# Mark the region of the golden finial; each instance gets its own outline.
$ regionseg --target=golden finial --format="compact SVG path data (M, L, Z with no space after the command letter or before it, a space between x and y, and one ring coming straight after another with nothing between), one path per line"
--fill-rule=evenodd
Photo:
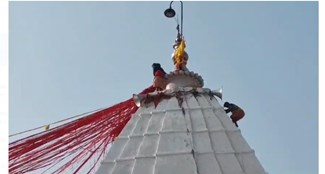
M172 55L173 62L175 66L175 70L179 70L188 71L187 67L186 66L188 59L188 55L185 50L186 46L185 42L184 37L182 37L178 32L177 39L175 40L174 49L175 49L173 54ZM177 28L178 30L178 27Z
M173 46L175 50L172 56L173 61L175 66L175 70L179 70L188 71L188 70L186 67L187 62L188 58L188 54L185 51L186 44L183 36L183 3L184 2L180 1L181 5L181 25L178 24L176 28L178 32L177 37ZM171 18L173 18L176 14L175 10L173 8L172 10L172 5L173 1L171 1L168 9L166 9L164 13L166 17ZM178 19L177 22L178 23ZM180 28L181 26L181 30Z

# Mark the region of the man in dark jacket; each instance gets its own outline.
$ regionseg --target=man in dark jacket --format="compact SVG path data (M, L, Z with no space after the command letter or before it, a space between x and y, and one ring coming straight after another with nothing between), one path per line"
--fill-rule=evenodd
M226 107L225 112L227 113L231 112L233 114L230 117L235 125L236 125L237 128L238 126L237 121L238 121L244 117L245 113L243 109L242 109L238 106L232 103L226 102L224 104L225 109Z
M153 66L152 64L154 78L153 83L153 87L154 87L159 91L164 90L166 87L167 83L167 79L165 77L166 73L165 72L159 63L153 63Z

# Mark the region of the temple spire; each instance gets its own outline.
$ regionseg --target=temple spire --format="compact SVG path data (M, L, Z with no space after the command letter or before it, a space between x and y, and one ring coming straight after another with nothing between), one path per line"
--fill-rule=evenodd
M174 51L172 55L172 59L175 66L175 70L177 71L181 70L184 71L188 71L187 67L186 66L188 58L188 54L185 52L185 48L186 46L183 34L183 3L184 2L180 1L181 5L181 26L178 23L176 28L177 30L177 36L175 40L175 44L173 45ZM176 13L174 9L172 9L172 3L175 1L171 1L168 9L166 9L164 13L166 17L170 18L175 17Z
M185 50L186 45L185 42L184 38L178 31L177 38L175 40L175 44L173 45L174 51L172 55L172 59L175 66L175 70L179 70L188 71L187 67L186 66L188 59L188 55Z
M139 108L132 116L121 132L115 140L97 172L97 174L168 174L172 173L183 174L266 174L266 173L250 147L242 136L240 130L235 125L238 117L230 119L224 109L223 105L217 98L222 99L222 90L211 90L208 88L203 88L204 83L202 77L193 71L189 71L186 67L188 56L185 50L186 46L182 30L178 24L177 29L178 33L174 45L174 51L172 56L175 67L175 70L165 74L159 63L153 63L154 77L155 75L153 86L157 89L153 92L132 95L134 102ZM174 17L176 13L171 7L172 1L169 8L165 12L166 17ZM231 105L226 104L227 112L231 112Z

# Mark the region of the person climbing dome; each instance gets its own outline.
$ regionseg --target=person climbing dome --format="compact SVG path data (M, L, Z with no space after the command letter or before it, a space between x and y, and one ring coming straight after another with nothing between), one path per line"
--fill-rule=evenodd
M238 126L237 121L238 121L244 117L245 113L243 109L236 105L232 103L226 102L224 104L225 109L226 107L225 112L227 113L231 112L233 114L230 117L235 125L236 125L237 128Z
M152 65L154 78L153 83L153 87L157 88L155 89L159 91L160 91L165 89L167 84L167 79L165 77L166 73L163 69L159 63L153 63Z

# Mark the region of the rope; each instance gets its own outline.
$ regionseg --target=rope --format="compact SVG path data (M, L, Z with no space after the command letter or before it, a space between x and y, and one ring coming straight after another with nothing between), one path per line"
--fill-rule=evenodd
M9 173L15 174L31 172L46 173L51 170L53 174L61 173L65 173L72 170L73 173L79 173L84 170L89 173L91 173L98 167L100 159L104 156L109 146L120 133L132 116L138 109L132 98L108 108L91 111L92 113L80 118L67 122L47 131L44 131L18 140L9 144ZM146 94L155 90L155 89L152 85L141 92L140 94ZM86 114L85 113L52 123L53 124L69 120ZM94 164L92 163L92 159L96 159Z
M61 120L48 124L41 126L31 129L16 133L9 135L9 137L11 137L22 134L33 131L46 127L52 125L63 122L69 120L83 116L97 111L105 109L106 108L100 108L102 109L98 109L91 111L76 115L65 119Z

